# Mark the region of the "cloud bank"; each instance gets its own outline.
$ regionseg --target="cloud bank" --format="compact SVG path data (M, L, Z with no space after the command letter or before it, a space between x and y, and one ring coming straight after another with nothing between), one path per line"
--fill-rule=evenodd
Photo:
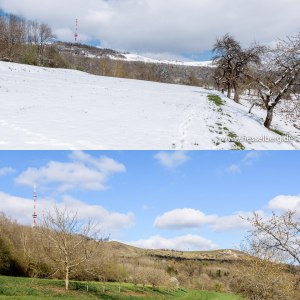
M39 219L40 217L41 219L43 210L52 210L56 204L61 210L66 206L74 212L78 211L80 220L81 219L91 218L106 230L113 229L125 229L133 227L135 224L134 220L135 218L134 214L130 212L126 214L121 214L117 212L110 212L101 206L99 205L90 205L81 201L68 196L62 196L62 202L58 202L54 199L51 198L41 199L39 197L37 206ZM28 225L32 223L33 203L33 199L26 199L10 195L0 191L0 211L2 211L16 219L19 223Z
M230 0L184 0L97 0L44 0L41 6L39 0L0 0L0 7L7 12L19 14L31 19L35 19L47 22L53 27L60 40L74 41L75 18L79 18L79 42L85 42L92 39L100 40L103 47L108 47L118 50L125 50L139 52L156 53L157 57L161 53L199 53L211 49L216 37L228 32L234 34L245 46L256 40L262 43L270 43L283 36L295 34L298 30L300 4L299 0L254 0L250 1Z
M184 251L191 250L216 250L220 248L218 244L213 244L211 240L208 240L200 236L196 235L189 234L189 235L177 237L172 239L168 239L158 236L160 235L153 236L148 239L143 239L133 242L125 243L137 247L148 249L171 249Z
M185 208L183 209L176 209L169 212L164 213L162 216L158 216L155 220L153 226L160 229L178 230L195 229L199 229L202 227L207 225L213 231L218 232L233 231L237 231L250 228L251 226L249 222L246 219L253 216L253 212L238 212L230 216L219 217L218 215L207 215L200 211L190 208ZM268 216L262 211L255 211L264 218Z
M297 196L292 196L286 195L288 196L281 195L276 197L270 201L268 205L268 209L272 210L276 210L282 213L287 211L288 210L294 211L296 210L297 211L297 215L300 216L300 194Z
M64 192L64 191L76 188L86 190L103 190L107 188L105 184L114 173L118 173L125 172L126 170L125 166L108 157L104 156L96 158L81 151L74 151L69 157L71 161L69 162L64 162L50 161L47 165L40 168L29 168L18 176L14 181L18 184L32 186L35 182L42 187L46 187L52 183L56 186L55 190L60 193Z

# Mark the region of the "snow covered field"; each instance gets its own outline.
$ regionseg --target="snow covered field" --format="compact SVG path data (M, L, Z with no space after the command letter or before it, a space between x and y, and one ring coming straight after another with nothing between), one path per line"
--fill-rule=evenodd
M190 66L196 66L209 67L213 67L212 62L213 61L198 61L200 62L195 61L191 62L187 62L164 60L158 60L149 58L135 54L121 54L127 58L125 59L121 59L119 60L130 61L139 61L147 63L158 63L175 65ZM117 59L116 57L110 56L111 59Z
M4 62L0 62L0 99L1 103L0 120L0 149L113 149L117 150L136 149L158 150L173 149L300 149L300 131L285 125L285 122L275 115L273 127L291 135L295 138L290 142L241 142L242 146L233 142L223 142L222 139L231 135L254 137L266 136L276 138L281 137L263 127L261 116L248 115L248 108L223 97L224 105L220 107L206 97L210 94L221 94L195 87L174 85L90 75L79 71L43 68Z

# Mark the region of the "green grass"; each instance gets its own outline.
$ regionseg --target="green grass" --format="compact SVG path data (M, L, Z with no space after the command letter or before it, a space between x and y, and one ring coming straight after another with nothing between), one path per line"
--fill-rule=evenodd
M275 129L272 129L270 130L277 134L282 136L286 136L286 134L284 134L284 133L280 131Z
M226 294L202 291L185 290L174 292L167 292L167 288L161 287L153 292L150 286L145 286L145 292L142 291L142 286L138 284L136 293L134 293L133 285L128 283L123 283L121 286L121 293L118 292L118 283L106 283L106 292L103 294L103 284L94 282L89 284L89 292L86 291L86 282L82 282L70 281L70 291L66 292L64 290L64 281L56 280L46 280L36 279L30 287L32 279L28 278L22 278L6 277L0 276L0 300L41 300L50 299L52 300L60 298L65 299L104 299L108 300L112 299L121 300L127 300L132 299L136 300L141 299L165 299L174 300L178 299L187 300L241 300L241 297L231 294Z
M225 104L224 100L223 102L222 100L219 96L212 94L210 95L208 95L208 99L213 102L216 104L214 105L220 106Z
M237 141L233 141L233 142L236 146L238 148L234 149L232 150L245 150L245 148L242 143L241 143ZM235 133L229 132L228 137L230 137L232 139L237 138L237 135Z

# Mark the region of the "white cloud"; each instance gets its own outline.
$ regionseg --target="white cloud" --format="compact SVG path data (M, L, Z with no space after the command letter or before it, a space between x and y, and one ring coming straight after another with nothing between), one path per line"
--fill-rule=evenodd
M56 184L56 191L60 193L70 189L78 188L86 190L103 190L107 188L105 184L114 173L124 172L126 171L125 166L112 159L103 156L99 158L95 158L81 151L75 151L70 156L71 162L63 162L50 161L47 165L40 168L29 168L18 176L15 180L16 183L31 186L36 183L43 187L53 183Z
M236 173L241 173L241 165L252 166L255 161L258 160L261 155L260 152L256 151L252 151L248 153L247 153L245 157L240 165L236 164L234 164L229 167L225 169L226 172L231 174ZM216 174L219 178L221 174L222 176L222 172L218 174L218 172L217 171Z
M214 250L219 249L219 245L213 244L211 240L208 240L200 236L196 235L189 234L189 235L178 237L172 239L168 239L161 237L158 235L151 237L148 239L142 239L137 241L133 241L128 243L125 243L133 246L148 249L163 249L187 251L188 249L193 250Z
M101 40L103 47L111 47L118 50L126 50L140 52L163 53L198 53L212 48L216 36L220 36L227 32L231 32L245 45L249 45L255 39L262 43L271 43L279 37L294 34L299 30L297 26L299 18L300 4L299 0L254 0L250 1L230 0L184 0L97 0L43 0L43 6L39 0L0 0L0 6L4 11L20 14L31 19L36 19L50 23L60 39L74 40L75 19L79 18L79 41L85 41L93 38ZM213 17L214 22L210 22Z
M172 211L164 213L162 216L158 216L155 220L153 226L162 229L170 229L174 230L178 229L199 228L204 225L209 224L213 222L217 219L217 215L213 215L207 216L202 212L198 210L187 208L182 209L176 209Z
M252 151L248 153L245 157L243 161L246 165L251 166L253 165L253 162L257 160L260 156L260 152L256 151Z
M9 167L5 167L5 168L0 169L0 176L3 176L17 172L17 171Z
M155 207L154 206L150 207L146 205L144 205L142 206L144 210L148 210L155 209Z
M62 196L63 201L58 203L55 199L49 198L41 199L40 197L37 202L37 214L40 219L44 210L52 210L56 204L61 210L66 206L75 213L78 209L79 216L81 219L86 218L91 218L106 230L111 229L123 229L130 228L135 225L134 220L135 218L133 213L122 214L117 212L110 212L101 206L99 205L90 205L81 201L68 196ZM0 192L0 211L2 211L16 219L20 224L31 224L33 211L33 199L26 199L12 196L3 192Z
M218 232L222 232L227 231L225 232L234 231L238 231L251 228L251 224L247 220L247 218L252 218L253 216L253 212L239 212L235 214L234 215L221 217L216 218L214 222L210 224L209 225L209 226L213 231ZM262 211L256 211L257 214L263 218L266 218L266 214Z
M238 212L232 215L228 216L220 217L217 215L207 215L202 212L201 211L189 208L185 208L183 209L176 209L172 211L164 213L162 216L158 216L155 220L153 226L162 229L178 230L193 229L199 229L204 226L208 225L211 230L216 232L233 231L237 231L250 228L251 224L245 219L253 217L253 212ZM265 218L268 216L262 211L256 211L261 217ZM241 215L244 219L240 218Z
M190 160L190 157L186 155L186 151L177 151L171 152L161 151L154 156L154 158L159 160L159 161L162 165L171 169L175 168L185 163L189 160Z
M297 214L300 214L300 194L297 196L287 196L281 195L276 197L270 201L268 205L268 209L273 210L277 210L282 213L283 212L287 212L285 211L290 210L294 211L297 210Z
M240 167L237 165L232 165L228 168L226 168L226 172L231 173L241 173Z

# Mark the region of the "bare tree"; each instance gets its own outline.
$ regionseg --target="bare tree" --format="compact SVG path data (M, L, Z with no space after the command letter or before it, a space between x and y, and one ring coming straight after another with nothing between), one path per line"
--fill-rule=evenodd
M148 268L147 271L147 280L152 286L152 288L153 292L156 286L160 286L165 280L165 278L169 277L167 275L164 271L156 267L152 268Z
M220 86L222 85L222 81L224 77L224 71L220 68L216 67L214 71L213 78L216 84L218 92L219 90L220 92Z
M119 284L119 292L121 292L121 285L125 280L128 276L125 269L121 266L120 265L116 265L114 268L114 276L116 280Z
M39 41L39 54L41 54L42 56L46 44L52 42L56 37L56 35L52 32L52 28L47 24L46 23L42 23L40 24L39 25L38 31Z
M267 114L264 126L269 129L273 118L273 112L276 105L289 93L295 94L297 97L299 94L298 88L300 83L299 77L300 73L300 32L297 36L289 37L285 40L279 40L275 48L270 47L265 50L265 54L262 65L259 68L254 75L250 75L256 80L256 87L261 98L267 110ZM291 101L296 100L290 97Z
M140 280L140 282L143 286L143 293L145 290L145 286L147 282L147 268L145 267L140 267L138 271Z
M0 16L0 51L1 59L6 60L12 60L19 56L21 52L21 48L26 39L26 30L25 23L24 19L22 19L12 14L4 16Z
M295 217L295 212L289 211L279 216L273 213L271 219L265 221L256 213L253 214L253 218L249 218L247 219L253 227L250 231L250 237L254 237L255 244L250 245L254 248L259 244L259 248L262 248L268 250L277 250L283 253L287 253L292 259L300 263L300 219ZM256 241L259 240L259 243Z
M213 58L213 60L217 66L219 75L221 74L223 78L223 82L228 88L228 98L232 97L231 96L231 90L233 87L235 92L234 99L235 102L239 103L240 83L248 68L252 64L258 64L260 61L260 56L261 48L257 45L252 45L247 49L243 49L238 41L232 36L227 33L221 38L217 38L216 42L213 47L212 51L217 54ZM217 76L218 80L220 81L220 76Z
M32 21L28 21L27 26L27 39L28 43L38 45L39 41L39 28L40 24L38 22Z
M127 271L129 275L127 281L133 284L134 286L134 294L136 291L137 284L141 283L141 268L135 264L133 265L128 265L130 266L126 267L126 271Z
M65 289L69 290L69 277L70 273L83 263L96 257L101 255L101 249L103 245L103 235L102 231L97 224L93 223L90 219L86 220L80 220L78 217L78 212L74 213L66 208L60 211L56 205L53 212L45 211L39 227L37 228L40 235L40 240L47 255L55 264L58 269L65 275Z

